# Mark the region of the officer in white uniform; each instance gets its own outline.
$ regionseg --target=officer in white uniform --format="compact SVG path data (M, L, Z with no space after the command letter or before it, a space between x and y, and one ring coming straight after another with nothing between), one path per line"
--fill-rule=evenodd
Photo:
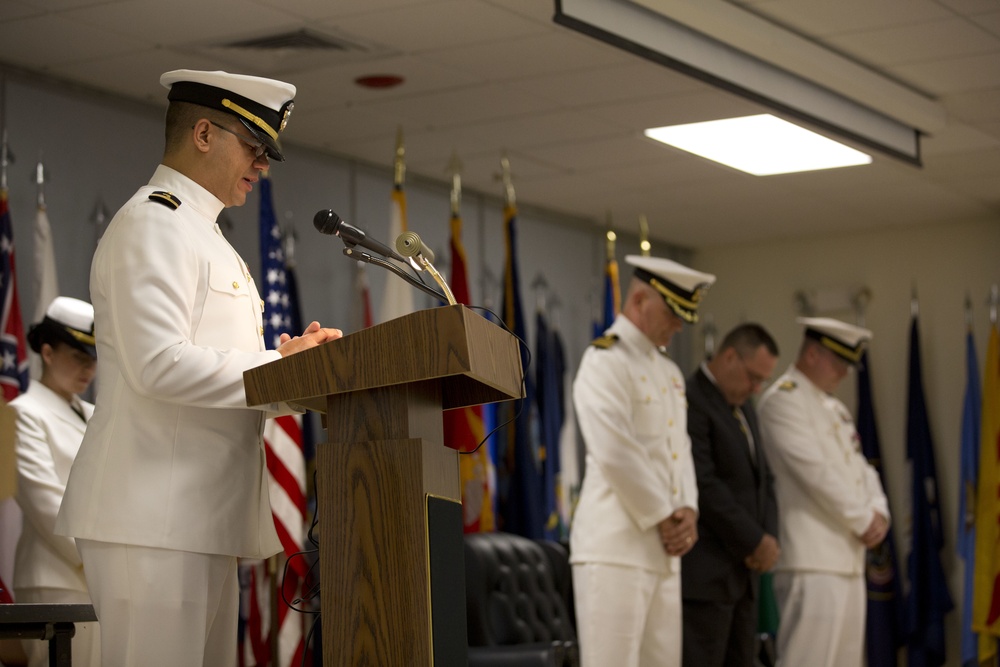
M225 207L242 205L270 160L284 160L279 137L291 110L295 87L280 81L226 73L179 70L164 74L159 81L170 90L164 158L149 181L114 215L93 259L90 287L95 310L96 340L101 367L96 409L73 467L57 523L58 533L76 537L102 632L104 664L178 667L235 665L238 612L237 557L263 558L280 550L270 510L261 433L267 412L246 408L243 371L341 336L313 321L300 337L283 336L278 350L266 351L261 320L263 305L246 264L226 240L215 220Z
M781 619L777 639L779 666L860 667L863 657L866 614L865 549L879 545L888 531L890 512L877 473L863 456L854 422L845 405L832 395L852 365L857 363L872 335L869 330L827 318L799 318L806 329L797 362L766 391L758 407L762 433L774 474L779 520L779 541L783 546L773 579Z
M42 374L39 380L32 380L27 392L18 396L10 404L16 411L17 500L25 519L16 550L13 584L17 602L91 604L82 564L74 539L55 535L53 531L72 463L79 449L94 406L78 396L90 386L96 371L96 351L93 331L94 311L90 303L60 295L49 305L43 320L32 327L27 334L28 345L42 358ZM101 660L98 623L77 623L72 644L73 664L83 667L100 667ZM49 665L48 642L33 639L22 642L31 667L43 667Z
M715 277L662 258L628 256L625 261L636 268L620 315L602 337L594 341L583 356L573 387L576 414L586 446L586 471L572 525L570 546L582 667L672 667L681 663L681 630L680 558L697 541L697 486L686 422L685 380L679 368L662 350L686 322L696 322L699 303Z

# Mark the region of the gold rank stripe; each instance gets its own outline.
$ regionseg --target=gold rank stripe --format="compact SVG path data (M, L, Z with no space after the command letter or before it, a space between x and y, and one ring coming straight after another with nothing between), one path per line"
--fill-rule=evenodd
M250 121L263 130L273 139L277 140L279 134L275 130L262 119L240 106L226 98L221 101L223 105Z
M821 336L820 341L822 345L848 359L856 363L860 360L862 353L861 347L854 349L848 347L826 336Z
M95 336L76 330L67 328L66 330L75 340L88 345L95 345L96 341Z

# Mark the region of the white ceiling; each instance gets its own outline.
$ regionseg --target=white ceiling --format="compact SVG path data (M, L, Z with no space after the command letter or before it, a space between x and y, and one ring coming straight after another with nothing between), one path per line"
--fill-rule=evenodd
M648 216L652 237L692 247L724 243L955 220L1000 219L1000 0L730 0L730 6L769 20L913 89L944 109L946 120L933 136L923 138L923 168L876 154L871 166L757 178L654 143L641 136L646 127L764 112L758 105L553 23L553 0L0 0L0 62L153 104L166 104L158 74L174 68L216 69L281 78L297 85L296 105L284 141L390 166L398 127L404 131L408 172L443 181L453 151L462 160L464 187L501 195L499 158L506 152L511 162L518 201L587 218L602 227L610 211L616 227L635 231L639 213ZM231 42L304 29L358 46L349 52L288 50L265 52L220 48ZM404 76L404 85L383 91L360 88L353 79L374 73Z

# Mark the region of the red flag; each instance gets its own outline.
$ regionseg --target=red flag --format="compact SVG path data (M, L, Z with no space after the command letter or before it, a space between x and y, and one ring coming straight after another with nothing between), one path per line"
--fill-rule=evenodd
M493 511L489 452L485 443L478 451L460 455L460 478L462 493L464 532L492 531L495 527ZM447 445L461 452L471 452L483 441L485 435L481 405L444 411L444 437ZM450 241L452 274L450 286L456 301L467 305L470 300L464 247L461 240L462 220L460 216L453 214L451 220L451 237Z

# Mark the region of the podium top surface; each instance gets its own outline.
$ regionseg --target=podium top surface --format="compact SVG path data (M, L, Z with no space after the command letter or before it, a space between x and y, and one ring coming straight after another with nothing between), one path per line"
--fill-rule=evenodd
M441 381L443 409L521 398L523 378L517 341L512 335L462 305L455 305L418 311L247 371L244 376L248 406L290 402L312 410L326 412L326 396L387 386L437 380Z

